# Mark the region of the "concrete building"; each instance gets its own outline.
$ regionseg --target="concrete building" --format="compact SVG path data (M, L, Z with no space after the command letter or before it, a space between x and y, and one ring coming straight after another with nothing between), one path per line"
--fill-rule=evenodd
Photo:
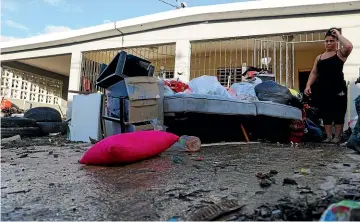
M262 0L218 5L184 8L170 11L67 32L40 36L1 44L2 78L1 91L2 95L20 105L26 106L30 104L34 106L46 104L71 111L72 94L67 90L81 90L88 86L91 91L96 91L95 82L101 63L109 63L117 51L123 50L151 61L156 67L156 74L177 77L186 82L195 77L202 75L216 75L222 84L235 80L232 76L241 70L243 64L266 67L274 72L278 82L289 87L302 90L317 55L324 51L323 40L325 31L333 26L341 29L342 34L353 43L354 48L344 67L345 79L350 82L350 116L355 115L355 109L352 102L356 96L360 94L360 87L354 85L355 79L359 76L360 62L360 0L312 0L292 1ZM261 63L265 58L272 58L269 64Z

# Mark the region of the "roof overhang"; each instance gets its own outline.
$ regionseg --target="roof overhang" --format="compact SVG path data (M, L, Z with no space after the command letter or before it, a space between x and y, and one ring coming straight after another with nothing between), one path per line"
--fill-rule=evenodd
M66 44L74 44L99 39L123 35L150 30L193 23L200 23L213 21L245 19L271 17L290 16L351 11L360 10L360 0L304 0L300 1L292 0L285 1L273 0L262 0L260 1L253 1L225 4L186 8L159 13L96 26L67 32L44 35L2 43L1 48L1 53L4 54L19 51L45 47L49 47Z

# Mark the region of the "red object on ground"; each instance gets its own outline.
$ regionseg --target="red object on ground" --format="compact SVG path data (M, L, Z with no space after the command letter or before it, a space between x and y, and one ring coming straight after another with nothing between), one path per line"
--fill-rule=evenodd
M112 165L117 164L130 163L154 157L167 149L175 143L179 138L178 136L170 133L159 131L137 131L139 132L134 132L114 135L106 138L97 143L87 151L79 162L82 164L95 165Z
M165 85L169 86L173 91L177 93L182 92L183 92L187 89L190 89L188 85L179 81L173 80L167 80L163 82L165 83Z
M203 161L204 159L204 157L202 156L199 157L194 159L196 161Z
M1 102L1 110L9 109L12 108L12 104L9 100L5 99L4 98Z
M308 104L304 104L303 106L302 113L302 120L293 120L290 126L290 127L292 130L289 140L290 141L296 143L302 142L301 141L302 137L304 134L305 123L306 117L306 110L310 108L311 108Z

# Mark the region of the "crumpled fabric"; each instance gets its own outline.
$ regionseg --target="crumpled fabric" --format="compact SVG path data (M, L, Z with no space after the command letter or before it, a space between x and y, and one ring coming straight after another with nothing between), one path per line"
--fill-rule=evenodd
M242 82L238 83L233 83L228 92L234 98L238 100L254 101L258 101L258 99L255 92L254 85L250 83L245 82Z
M176 93L184 92L184 91L189 89L189 86L186 84L176 80L167 80L165 81L164 82L166 86L167 86Z

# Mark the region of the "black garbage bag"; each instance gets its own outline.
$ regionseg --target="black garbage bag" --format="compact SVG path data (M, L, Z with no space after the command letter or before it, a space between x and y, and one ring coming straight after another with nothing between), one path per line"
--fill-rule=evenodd
M352 149L360 154L360 119L358 118L357 122L351 135L347 142L347 147L351 149ZM355 100L355 105L358 116L360 116L360 94Z
M255 91L257 96L260 101L271 101L277 103L288 105L291 105L292 101L294 98L289 89L275 82L275 81L270 80L261 83L255 86Z

